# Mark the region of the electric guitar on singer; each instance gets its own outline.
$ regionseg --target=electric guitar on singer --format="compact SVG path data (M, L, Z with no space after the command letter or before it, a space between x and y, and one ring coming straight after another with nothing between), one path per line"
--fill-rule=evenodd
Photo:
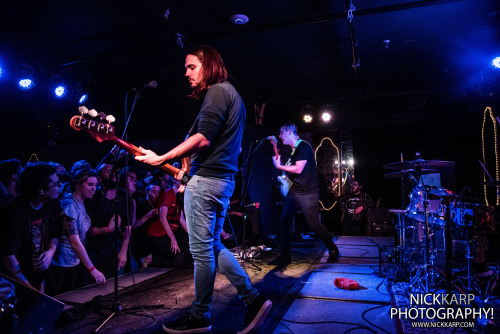
M293 183L291 179L286 175L285 171L282 171L282 175L278 176L278 180L280 184L280 189L281 193L285 198L290 188ZM275 136L269 136L268 138L273 146L274 152L276 157L278 157L279 153L277 148L277 144L278 142Z
M110 124L116 120L112 115L105 115L103 112L99 113L94 109L88 110L85 106L81 106L77 109L81 114L73 116L70 120L70 126L77 131L86 130L97 142L101 143L105 141L110 141L135 156L141 156L143 155L138 147L123 140L115 135L115 127ZM182 184L178 191L183 193L186 184L189 179L189 158L187 157L182 159L182 167L179 169L167 163L161 165L157 167L176 179L180 180Z

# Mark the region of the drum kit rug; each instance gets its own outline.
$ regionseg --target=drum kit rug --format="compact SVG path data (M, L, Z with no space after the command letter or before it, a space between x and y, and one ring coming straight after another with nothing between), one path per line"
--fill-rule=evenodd
M395 255L397 278L409 282L411 288L429 293L434 289L446 288L450 293L452 284L456 287L460 286L469 292L476 292L486 298L491 291L487 291L486 296L481 290L473 273L473 265L484 260L484 253L487 246L488 235L494 232L493 207L472 203L465 203L454 191L441 187L425 185L422 175L438 172L438 168L454 166L455 162L435 160L424 160L419 158L415 160L385 164L383 167L390 170L398 170L383 175L384 178L401 178L403 183L409 179L417 182L411 191L408 205L402 210L389 210L397 214L398 220L396 226L397 238L395 245ZM494 285L500 274L498 270L495 274L491 276L487 289Z

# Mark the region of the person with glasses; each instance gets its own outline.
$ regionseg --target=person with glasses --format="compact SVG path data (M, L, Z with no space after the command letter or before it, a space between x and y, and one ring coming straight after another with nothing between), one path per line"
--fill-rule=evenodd
M70 176L70 192L64 195L61 201L61 207L63 211L62 225L63 233L60 239L59 245L52 260L52 265L51 269L53 280L49 286L50 287L49 294L55 295L73 290L77 285L79 270L88 271L98 285L105 283L105 277L94 265L89 257L85 248L87 233L91 226L91 222L84 205L84 201L93 197L96 191L97 181L97 174L95 170L84 167L79 169L72 169ZM109 223L109 229L114 229L114 223Z
M48 269L58 244L59 237L61 233L61 210L58 200L60 184L54 163L42 162L28 164L19 176L20 185L19 187L21 195L7 204L1 215L3 221L0 239L0 254L6 273L11 277L42 292L45 290L45 282L50 278Z

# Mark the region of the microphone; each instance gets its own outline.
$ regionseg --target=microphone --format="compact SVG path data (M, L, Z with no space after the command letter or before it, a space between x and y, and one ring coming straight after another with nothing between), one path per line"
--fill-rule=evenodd
M150 81L150 82L138 87L135 87L131 90L136 91L141 91L147 89L152 89L157 87L157 82L154 80Z
M261 142L267 140L271 140L271 136L270 136L257 140L254 141L256 142Z

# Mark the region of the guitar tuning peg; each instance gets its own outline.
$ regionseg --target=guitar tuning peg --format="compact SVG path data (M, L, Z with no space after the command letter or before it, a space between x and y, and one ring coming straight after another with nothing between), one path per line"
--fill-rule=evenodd
M98 114L98 112L94 109L92 109L88 111L88 114L92 117L96 117Z
M80 106L78 109L78 110L82 116L89 113L88 107L87 109L85 106Z
M106 114L102 112L101 111L98 115L100 120L101 120L101 122L105 120L106 118Z
M108 115L106 118L106 119L110 125L112 123L115 121L115 117L113 115Z

